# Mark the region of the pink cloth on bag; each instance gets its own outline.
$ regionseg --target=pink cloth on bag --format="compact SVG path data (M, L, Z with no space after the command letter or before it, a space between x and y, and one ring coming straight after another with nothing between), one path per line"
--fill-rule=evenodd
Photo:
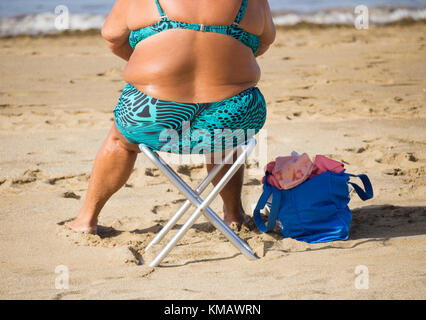
M310 178L316 177L315 176L328 171L339 173L344 170L344 164L340 162L331 159L325 156L321 155L316 155L314 162L314 167L311 174L309 177Z
M281 188L285 190L290 189L294 187L308 179L311 173L313 168L313 164L309 156L305 153L298 155L297 153L293 153L291 156L283 157L277 157L275 161L275 165L272 172L274 176L278 181Z
M271 185L281 190L282 189L278 181L272 173L273 170L275 166L275 161L273 161L268 163L265 169L265 171L267 171L270 173L267 178L267 182ZM262 178L262 183L264 183L264 181L265 177Z
M290 189L296 186L304 181L309 178L313 168L313 164L309 157L306 153L300 155L295 152L293 152L291 156L281 157L277 157L275 161L268 163L265 170L271 173L268 177L268 183L280 189Z
M268 163L265 170L270 173L267 178L269 184L281 190L285 190L293 188L306 180L314 177L324 172L331 171L339 173L344 169L344 165L337 161L331 159L322 155L316 155L314 163L313 164L306 152L300 155L295 152L292 152L291 156L281 157L277 157L276 160ZM264 177L261 182L264 183Z

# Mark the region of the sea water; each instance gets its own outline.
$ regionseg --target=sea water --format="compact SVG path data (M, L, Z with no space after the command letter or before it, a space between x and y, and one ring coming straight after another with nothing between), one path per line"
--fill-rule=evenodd
M361 0L357 1L343 0L268 0L274 17L274 22L278 25L292 25L302 22L306 22L318 24L353 24L355 17L354 8L360 5L368 6L370 14L370 24L381 24L406 19L421 20L426 19L426 0ZM116 0L0 0L0 36L4 36L24 34L45 34L56 33L60 31L55 24L55 19L60 11L54 12L58 6L66 6L69 16L69 29L77 30L100 29Z

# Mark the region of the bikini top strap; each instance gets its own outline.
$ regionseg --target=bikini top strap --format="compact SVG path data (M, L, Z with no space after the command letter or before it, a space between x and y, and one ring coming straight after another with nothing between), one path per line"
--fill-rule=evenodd
M161 6L159 2L159 0L155 0L156 5L159 12L161 18L166 17L167 17L167 16Z
M247 6L247 1L249 0L242 0L242 3L237 15L233 23L234 24L238 25L241 21L245 13Z

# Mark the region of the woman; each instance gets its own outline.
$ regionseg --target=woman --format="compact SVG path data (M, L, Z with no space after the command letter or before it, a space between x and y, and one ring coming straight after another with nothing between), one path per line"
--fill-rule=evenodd
M161 150L167 143L160 137L166 128L182 134L182 122L188 122L190 131L202 130L208 135L219 129L243 130L246 139L250 130L255 133L263 127L266 114L265 100L256 85L260 77L260 70L255 58L265 52L275 39L275 29L267 0L117 0L102 29L102 35L113 53L128 62L122 75L127 83L115 109L115 122L96 157L83 207L76 218L68 224L69 228L81 232L96 233L97 218L106 201L125 184L133 168L139 150L138 144L143 143L154 150ZM221 192L225 223L242 225L246 217L242 207L241 194L244 172L242 166ZM181 141L173 145L167 144L170 152L184 152ZM223 172L212 182L217 183L230 166L226 165ZM207 171L211 170L214 164L207 164ZM213 152L212 148L205 153Z

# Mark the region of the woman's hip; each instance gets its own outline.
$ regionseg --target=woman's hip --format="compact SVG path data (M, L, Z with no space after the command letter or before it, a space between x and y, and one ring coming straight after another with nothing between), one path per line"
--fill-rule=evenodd
M147 95L129 84L124 88L118 104L114 110L117 128L131 143L144 143L157 150L164 145L160 138L166 134L175 133L181 146L184 130L188 130L190 137L194 136L212 141L216 136L227 137L238 135L243 141L255 134L263 127L266 117L266 105L264 97L257 87L249 88L228 99L207 103L183 103L161 100ZM191 141L190 145L195 145ZM176 152L176 148L171 152ZM177 146L180 151L182 148Z

